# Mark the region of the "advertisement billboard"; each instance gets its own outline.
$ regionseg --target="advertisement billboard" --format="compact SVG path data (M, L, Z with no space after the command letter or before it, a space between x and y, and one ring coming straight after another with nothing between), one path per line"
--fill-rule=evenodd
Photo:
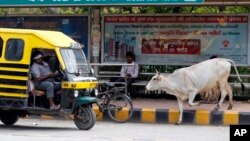
M125 52L129 51L133 51L136 55L137 62L140 64L163 65L186 65L197 63L205 60L214 55L219 57L228 58L234 60L237 65L249 65L248 33L249 20L248 15L170 15L155 15L149 16L141 15L137 16L131 15L126 16L118 15L105 15L103 22L103 41L102 62L121 62L125 61Z

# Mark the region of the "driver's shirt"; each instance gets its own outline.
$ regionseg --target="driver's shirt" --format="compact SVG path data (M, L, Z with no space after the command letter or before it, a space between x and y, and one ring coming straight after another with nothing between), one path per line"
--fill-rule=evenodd
M43 61L42 64L37 64L35 61L31 68L31 70L33 77L38 78L42 76L46 76L51 74L52 73L49 67L48 63L47 63ZM48 78L44 81L49 81L53 82L55 80L52 78ZM37 84L40 83L35 81L36 85Z

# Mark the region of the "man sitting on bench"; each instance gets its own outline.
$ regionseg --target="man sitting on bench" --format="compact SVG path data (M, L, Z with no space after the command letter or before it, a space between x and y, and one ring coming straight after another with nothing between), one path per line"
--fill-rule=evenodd
M138 69L139 71L138 65L135 61L135 57L134 53L129 51L130 52L126 52L126 59L128 64L132 64L134 65L125 66L127 65L122 66L120 73L120 77L118 79L114 80L111 79L111 82L125 82L125 78L127 78L127 84L128 92L131 93L131 88L130 88L132 83L135 82L135 81L138 76Z

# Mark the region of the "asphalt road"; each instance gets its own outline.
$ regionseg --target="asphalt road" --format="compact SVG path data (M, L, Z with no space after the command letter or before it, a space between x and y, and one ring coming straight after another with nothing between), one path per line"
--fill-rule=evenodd
M2 124L0 124L0 141L49 141L47 140L56 141L229 141L229 126L209 126L187 125L156 124L136 123L126 123L122 124L120 123L99 121L91 130L85 131L79 130L71 120L55 120L33 119L21 119L13 126L5 126Z

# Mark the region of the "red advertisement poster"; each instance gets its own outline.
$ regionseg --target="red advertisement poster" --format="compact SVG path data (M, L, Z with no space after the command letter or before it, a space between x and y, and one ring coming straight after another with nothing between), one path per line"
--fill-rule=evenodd
M201 48L201 44L199 39L152 39L146 40L148 39L142 39L141 44L142 44L141 53L144 54L200 54Z

